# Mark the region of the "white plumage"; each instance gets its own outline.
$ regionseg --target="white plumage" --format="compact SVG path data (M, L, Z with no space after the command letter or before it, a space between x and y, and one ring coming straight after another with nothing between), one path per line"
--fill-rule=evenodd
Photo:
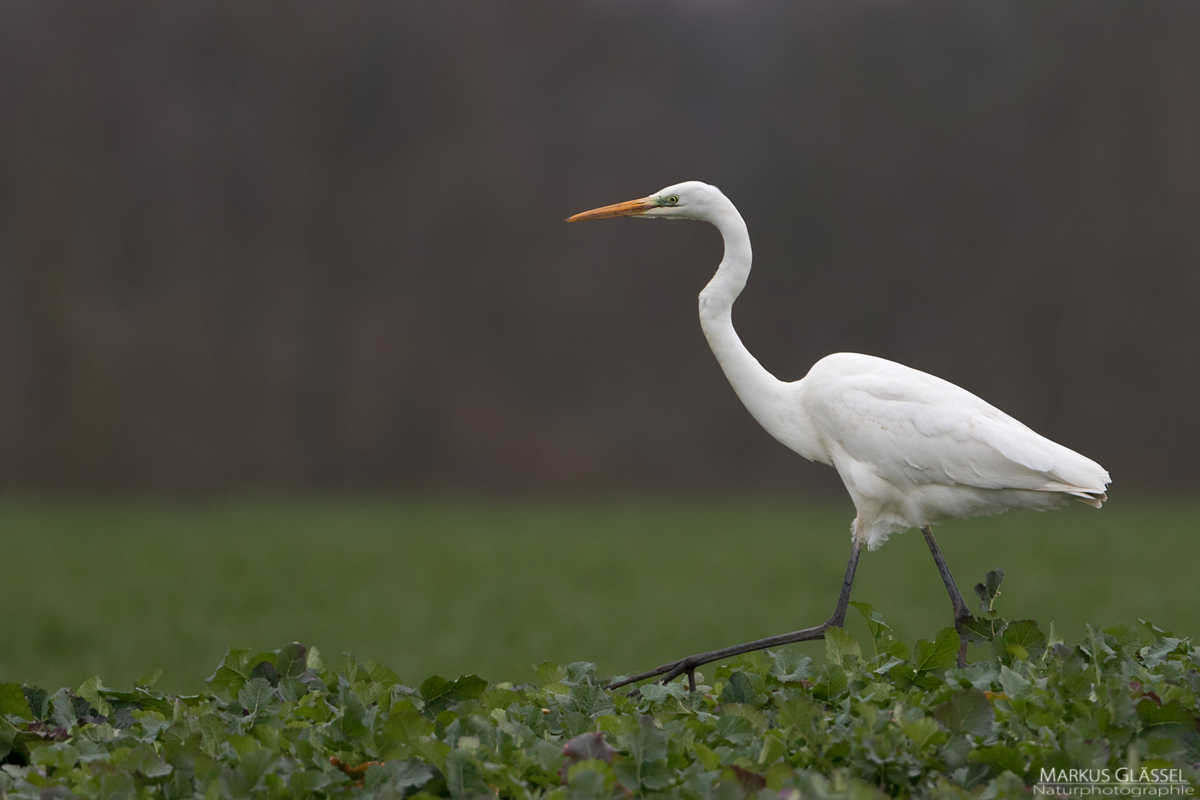
M837 468L859 511L854 530L875 550L892 533L949 519L999 513L1014 508L1046 509L1058 507L1072 497L1099 508L1110 477L1099 464L1044 437L973 394L947 381L884 359L844 352L821 359L804 379L784 386L794 395L795 408L808 415L825 452L818 459Z

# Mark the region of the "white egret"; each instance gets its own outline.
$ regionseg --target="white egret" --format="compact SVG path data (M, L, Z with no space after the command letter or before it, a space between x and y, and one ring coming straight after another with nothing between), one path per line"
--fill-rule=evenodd
M747 282L752 260L748 230L736 207L714 186L689 180L646 197L577 214L567 222L623 217L701 220L715 225L724 237L724 258L699 297L700 324L713 352L738 397L754 417L774 438L805 458L836 467L856 507L850 559L834 613L826 622L810 628L688 657L617 683L613 687L661 675L664 682L686 673L693 685L696 666L738 654L787 643L823 638L826 628L843 626L861 547L876 550L893 533L920 527L952 601L955 625L960 635L959 665L965 665L969 612L933 536L931 526L943 520L999 513L1018 508L1045 510L1075 499L1100 508L1111 477L1099 464L1044 437L973 394L947 381L884 359L861 354L839 353L822 358L800 381L784 382L771 375L744 346L732 324L731 308Z

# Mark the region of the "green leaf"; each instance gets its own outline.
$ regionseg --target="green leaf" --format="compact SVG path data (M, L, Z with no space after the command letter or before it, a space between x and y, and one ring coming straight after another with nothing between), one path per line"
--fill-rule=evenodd
M692 744L692 748L695 754L700 766L707 770L715 770L719 768L721 759L719 755L711 748L702 742L698 741Z
M446 783L452 797L457 798L492 794L485 783L479 766L467 750L457 749L450 752L446 759Z
M343 690L339 704L342 709L342 714L337 726L345 740L349 742L356 742L370 732L378 708L373 707L369 709L364 705L358 694L351 690Z
M567 674L566 682L572 685L583 682L594 682L595 673L597 669L597 665L592 662L580 661L572 663L566 666Z
M299 678L308 668L307 663L308 649L304 644L297 642L292 642L277 650L274 665L280 678Z
M433 736L435 729L435 724L422 715L411 705L406 702L400 702L393 705L392 711L383 728L385 735L401 743L412 745L416 745L426 738Z
M526 751L530 758L544 771L551 774L558 773L562 767L565 760L564 748L554 743L539 738Z
M403 761L390 761L381 766L371 766L366 773L365 788L373 789L385 783L389 783L400 789L418 788L425 785L433 778L433 773L427 764L415 759Z
M936 735L940 730L936 721L928 717L923 717L902 723L901 729L913 742L916 748L920 749Z
M1029 654L1025 647L1019 644L1013 643L1004 646L1002 651L1001 660L1007 663L1013 663L1020 661L1028 660Z
M35 719L40 720L45 719L49 711L49 705L50 693L42 689L27 685L22 685L21 688ZM0 716L4 716L1 712Z
M476 675L472 674L463 676L452 682L438 676L432 676L421 685L420 693L433 715L437 715L453 704L467 700L481 698L489 683Z
M1045 651L1047 639L1036 622L1032 620L1020 620L1009 623L1002 636L1002 640L1004 652L1013 658L1001 658L1009 664L1014 660L1026 660L1039 657Z
M140 773L147 778L160 778L169 775L173 770L172 765L167 764L153 746L146 743L139 743L126 755L121 763L122 768Z
M789 647L774 651L768 651L768 655L773 659L774 663L770 673L781 682L798 682L812 678L816 671L813 660L809 656L801 654L798 650Z
M913 658L913 667L917 672L937 670L955 666L957 662L957 656L960 644L960 638L956 630L952 628L946 628L939 632L933 644L925 640L918 640Z
M1160 638L1153 643L1140 649L1139 654L1147 667L1154 668L1163 663L1167 656L1174 653L1183 642L1177 638L1167 636Z
M588 800L599 800L609 797L616 782L616 777L613 767L601 760L593 759L580 762L569 767L567 773L567 782L572 792L572 797ZM636 784L637 776L634 772L628 779Z
M646 763L666 759L668 748L668 737L666 733L658 729L652 716L644 715L640 718L638 730L627 739L629 752L639 763Z
M751 678L746 673L739 670L734 672L730 676L728 684L724 687L718 702L722 704L728 704L732 703L756 706L765 701L765 697L757 691Z
M141 689L150 690L161 677L163 673L162 668L156 668L154 671L138 679L135 683L135 687Z
M813 696L826 702L833 702L847 692L849 684L845 671L838 664L828 663L818 672L818 678L812 689Z
M1177 699L1160 706L1149 698L1144 698L1136 705L1136 715L1146 729L1156 729L1170 735L1196 730L1199 720L1192 713L1185 709Z
M273 659L260 659L257 655L254 659L258 661L251 669L249 675L251 680L256 679L263 679L269 682L272 687L278 686L281 677Z
M761 734L769 728L770 724L765 712L751 705L733 703L722 706L721 710L724 715L730 715L744 718L748 721L757 733Z
M801 696L785 699L776 696L775 701L777 708L776 722L780 727L793 729L802 734L806 733L812 729L814 719L822 715L823 711L822 707L805 697Z
M613 700L607 691L599 686L591 686L584 683L571 688L569 695L577 711L589 716L594 716L612 711L614 707Z
M970 641L979 644L992 641L997 633L1002 631L1005 624L1004 620L992 619L982 616L970 616L963 623L964 629L968 632Z
M971 752L968 757L968 761L987 765L993 776L997 776L1008 770L1019 776L1023 776L1026 771L1026 765L1025 758L1016 750L1004 744L998 744L988 747L983 747Z
M736 746L748 745L755 739L755 728L751 721L744 716L729 714L720 717L717 721L715 733L717 741L725 741Z
M293 795L298 798L307 796L323 789L331 784L334 773L318 770L304 769L292 773L288 776L287 785Z
M862 652L861 647L851 634L841 627L832 627L825 630L826 657L828 661L846 668L852 664L851 658L862 660Z
M850 605L854 606L863 616L866 620L872 639L874 650L876 656L887 654L906 661L910 658L909 648L894 636L892 629L887 624L882 614L874 609L871 605L863 602L851 601Z
M965 688L969 687L984 690L989 690L995 682L999 681L1000 675L996 663L991 661L986 661L968 665L961 669L954 668L945 670L944 678L947 683L958 688Z
M547 661L539 664L534 667L540 686L550 683L559 683L567 678L567 672L566 668L551 662Z
M69 770L77 763L79 756L77 749L64 742L50 745L39 746L31 749L29 759L30 763L62 770Z
M999 587L1004 577L1004 569L998 568L987 573L984 582L976 585L974 591L981 601L981 611L985 614L991 611L995 601L999 594Z
M214 692L227 691L231 696L235 696L249 678L250 667L249 662L251 657L248 649L230 647L221 663L214 672L207 680L212 686Z
M995 712L984 693L976 689L964 689L954 693L948 701L938 706L934 711L934 718L943 725L952 733L968 733L981 738L990 733L995 717Z
M1146 633L1145 629L1141 626L1125 623L1103 629L1103 633L1113 636L1119 648L1130 653L1138 651L1141 647L1152 643L1154 641Z
M643 685L639 690L644 698L650 702L659 703L673 697L679 699L686 697L688 693L687 687L682 682L674 681L666 685L654 683Z
M665 761L644 764L641 769L641 783L647 790L657 791L665 788L670 785L674 777L673 772Z
M99 676L94 676L83 683L77 691L78 695L83 698L103 716L109 716L112 712L111 706L102 696L102 692L110 692L114 691L103 686Z
M1021 700L1028 699L1032 694L1032 682L1007 666L1002 666L999 678L1000 683L1005 694L1013 700Z
M773 735L767 735L762 737L763 743L757 761L759 765L765 766L773 763L787 755L787 746L780 737Z
M263 779L275 765L275 755L269 750L264 748L249 751L239 759L238 770L252 790L257 789L263 785Z
M74 703L75 698L71 694L69 690L64 688L55 693L50 700L50 723L68 730L75 726L77 719Z
M0 683L0 716L11 715L23 720L34 720L35 718L22 687L15 683Z
M0 718L0 761L6 760L12 750L16 740L17 732L16 727L6 720Z
M369 677L372 682L381 684L385 687L390 687L396 685L401 684L401 680L397 673L388 667L368 661L365 666L367 672Z
M245 710L251 714L259 716L272 716L278 713L282 705L278 693L268 680L261 678L253 678L245 683L237 695L238 701Z
M126 771L112 774L102 774L100 781L100 791L99 796L108 800L132 800L136 795L136 788L133 775Z
M325 666L317 647L309 647L307 651L305 660L307 669L314 671L316 673L321 673L325 671Z
M626 759L614 759L613 768L618 780L631 791L637 792L641 786L653 790L661 789L670 784L672 775L666 764L668 749L668 735L656 727L653 717L645 715L640 718L638 730L622 738L625 747L630 757Z
M96 761L106 761L110 759L111 755L105 745L101 743L93 741L77 741L76 745L79 755L79 760L84 763L90 763Z

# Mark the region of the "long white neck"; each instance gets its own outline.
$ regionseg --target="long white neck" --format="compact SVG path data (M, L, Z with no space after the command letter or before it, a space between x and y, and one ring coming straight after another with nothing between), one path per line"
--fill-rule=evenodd
M721 231L725 246L724 257L716 273L699 295L699 313L702 329L718 362L739 398L758 422L779 441L810 460L827 460L827 456L803 409L797 407L799 385L782 382L765 369L743 344L732 323L732 306L746 285L752 262L751 244L746 224L734 205L722 195L704 217Z

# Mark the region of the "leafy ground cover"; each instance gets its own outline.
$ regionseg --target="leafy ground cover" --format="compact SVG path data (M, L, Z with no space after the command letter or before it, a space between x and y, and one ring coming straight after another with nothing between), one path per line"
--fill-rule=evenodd
M374 499L234 499L202 501L49 497L20 499L10 495L0 500L0 681L74 687L100 673L112 685L130 685L152 667L163 667L160 690L193 693L231 644L262 651L293 640L318 644L326 653L352 652L392 667L411 685L432 674L476 673L489 680L533 681L532 662L596 660L602 673L636 672L681 656L802 627L827 618L840 586L848 550L849 502L758 500L469 501L409 502ZM1002 563L1010 570L1005 598L1011 617L1050 621L1070 641L1086 636L1086 624L1144 618L1186 635L1200 631L1195 554L1200 508L1197 500L1137 501L1115 496L1103 511L1080 509L948 523L936 529L947 559L961 581ZM949 603L921 536L895 535L882 551L863 555L853 596L883 610L902 641L930 638L948 623ZM861 642L869 635L865 623L852 617L847 624ZM819 660L819 641L800 648Z
M98 678L52 693L28 685L0 684L0 797L16 800L289 797L468 798L707 800L797 800L801 797L1013 797L1082 783L1187 796L1200 786L1200 649L1146 622L1088 629L1081 641L1069 645L1031 620L1005 621L994 608L1000 574L976 587L982 604L975 633L982 659L956 669L957 635L949 628L909 649L871 606L856 603L869 633L862 643L843 629L829 632L823 664L789 647L710 668L693 693L682 682L609 692L594 663L540 664L535 684L490 683L473 674L450 680L435 676L409 687L389 668L349 657L337 671L328 667L317 649L294 643L268 653L230 649L201 694L174 697L155 690L155 674L126 691L107 688Z

